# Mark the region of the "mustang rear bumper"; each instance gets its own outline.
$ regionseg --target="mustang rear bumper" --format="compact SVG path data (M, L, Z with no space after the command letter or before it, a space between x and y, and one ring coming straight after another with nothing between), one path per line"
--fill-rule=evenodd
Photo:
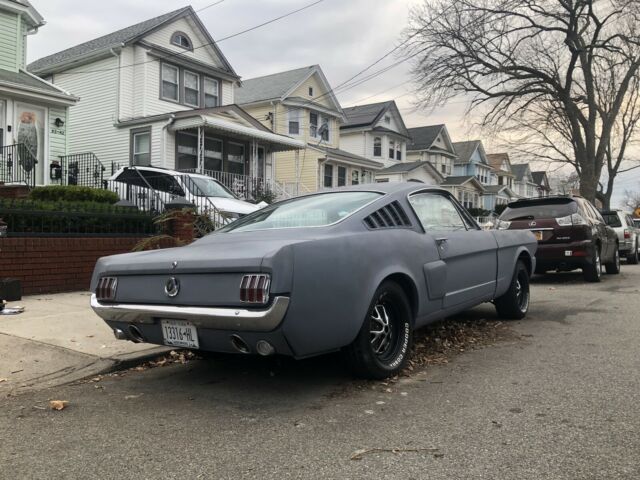
M233 308L203 307L198 307L163 305L100 303L94 293L91 298L91 306L97 315L107 322L115 322L129 324L157 324L159 319L171 319L188 321L200 328L218 330L260 332L269 332L277 328L282 322L289 306L290 301L289 297L275 297L270 307L260 310L253 310Z

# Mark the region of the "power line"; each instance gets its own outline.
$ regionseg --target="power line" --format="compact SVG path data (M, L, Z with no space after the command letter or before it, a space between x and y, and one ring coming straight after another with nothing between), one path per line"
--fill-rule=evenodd
M226 0L219 0L219 1L212 3L206 6L199 9L195 10L196 13L199 12L206 10L212 7L220 4L224 2Z
M317 5L326 0L316 0L316 1L262 23L214 41L203 44L192 48L189 53L199 49L218 44L222 42L250 32L293 15ZM112 71L165 60L185 55L188 52L177 52L163 57L129 64L116 67L101 69L89 70L73 72L62 72L57 75L70 75L94 73L100 73ZM221 3L226 0L221 0L212 4L206 6L197 11L201 11Z

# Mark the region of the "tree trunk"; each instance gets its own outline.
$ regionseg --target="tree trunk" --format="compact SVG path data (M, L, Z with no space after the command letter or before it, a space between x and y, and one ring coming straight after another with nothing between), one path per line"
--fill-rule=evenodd
M597 194L597 189L599 181L599 176L596 175L592 168L587 169L583 169L581 173L580 180L580 195L595 205L595 202Z

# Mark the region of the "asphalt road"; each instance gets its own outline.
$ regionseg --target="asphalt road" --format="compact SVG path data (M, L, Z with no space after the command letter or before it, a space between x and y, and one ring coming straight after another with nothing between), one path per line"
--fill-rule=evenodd
M344 372L337 356L302 362L244 359L201 361L132 373L94 383L66 386L0 399L0 478L97 478L211 478L460 479L640 479L640 267L623 265L621 276L605 276L601 284L585 284L578 273L535 278L531 316L510 326L520 338L458 355L448 365L429 367L392 385L352 381ZM57 413L46 408L50 399L70 400L69 408ZM492 318L493 310L488 304L466 314L475 318ZM352 460L355 452L373 449Z

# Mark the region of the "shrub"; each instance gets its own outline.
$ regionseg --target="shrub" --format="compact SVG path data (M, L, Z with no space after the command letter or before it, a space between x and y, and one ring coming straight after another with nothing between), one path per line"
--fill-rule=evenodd
M480 208L469 208L467 209L470 214L471 215L475 217L482 217L489 216L490 214L491 213L487 210Z
M117 194L108 190L81 186L76 186L70 185L68 186L53 186L37 187L32 190L29 197L31 200L50 202L92 202L104 204L114 204L120 200Z

